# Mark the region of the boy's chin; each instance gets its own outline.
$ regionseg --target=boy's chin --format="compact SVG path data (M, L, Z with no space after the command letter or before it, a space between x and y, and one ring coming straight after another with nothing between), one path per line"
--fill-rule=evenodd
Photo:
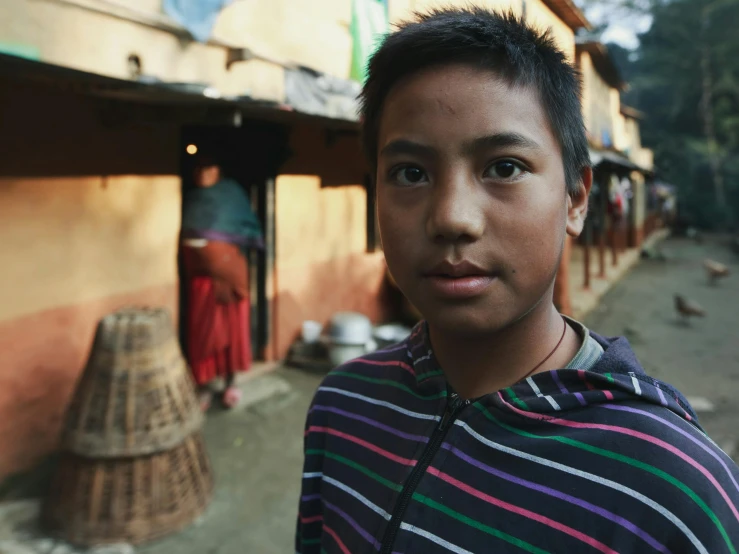
M474 307L470 306L455 306L423 310L424 317L429 325L434 331L463 338L472 338L488 336L504 329L519 319L519 315L508 309Z

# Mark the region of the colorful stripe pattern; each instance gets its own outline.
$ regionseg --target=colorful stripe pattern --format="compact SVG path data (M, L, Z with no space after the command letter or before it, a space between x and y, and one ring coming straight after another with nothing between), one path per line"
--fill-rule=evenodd
M653 553L736 554L739 544L739 468L702 432L688 403L671 387L645 376L625 339L608 340L593 334L606 352L592 371L564 370L542 373L473 403L461 411L413 493L391 551L398 553ZM296 544L298 554L379 552L384 535L407 479L423 453L447 406L447 386L428 342L425 326L421 324L405 343L349 363L328 375L317 392L308 416L305 438L305 465Z

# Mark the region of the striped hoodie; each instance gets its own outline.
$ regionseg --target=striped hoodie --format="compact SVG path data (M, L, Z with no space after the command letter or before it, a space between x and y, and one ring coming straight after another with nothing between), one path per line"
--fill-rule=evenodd
M534 553L736 553L739 546L739 469L702 431L688 402L672 387L645 375L625 338L607 339L591 333L606 351L591 371L571 369L544 372L474 401L463 400L450 390L430 347L424 323L419 325L405 342L346 364L328 374L314 397L305 428L305 459L296 543L297 553Z

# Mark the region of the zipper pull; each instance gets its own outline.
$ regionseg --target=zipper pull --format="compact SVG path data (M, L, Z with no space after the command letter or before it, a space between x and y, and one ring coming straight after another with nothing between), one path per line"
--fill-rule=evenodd
M451 392L443 415L439 423L438 429L442 429L445 428L448 422L456 413L461 407L469 405L470 401L468 400L462 400L456 392Z

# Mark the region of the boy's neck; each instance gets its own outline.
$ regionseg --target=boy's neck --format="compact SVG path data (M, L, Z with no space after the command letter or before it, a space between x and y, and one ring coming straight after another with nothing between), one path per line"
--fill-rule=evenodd
M563 333L563 319L551 302L544 303L520 320L491 336L465 337L437 331L429 324L430 339L433 346L434 353L452 388L464 398L476 398L508 387L521 380L555 348ZM534 374L564 367L574 358L581 345L581 339L570 326L566 324L564 337L561 344L550 358L536 370Z

